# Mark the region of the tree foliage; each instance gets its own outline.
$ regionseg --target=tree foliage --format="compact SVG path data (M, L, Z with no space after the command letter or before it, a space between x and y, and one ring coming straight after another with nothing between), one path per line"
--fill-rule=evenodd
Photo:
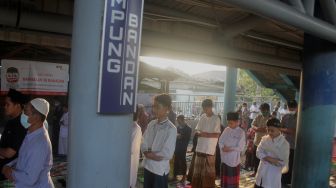
M260 102L270 102L275 101L280 99L272 89L266 88L263 86L258 84L254 79L250 77L246 71L242 69L239 69L238 74L237 84L238 86L238 91L237 93L240 99L240 101L249 102L255 101Z

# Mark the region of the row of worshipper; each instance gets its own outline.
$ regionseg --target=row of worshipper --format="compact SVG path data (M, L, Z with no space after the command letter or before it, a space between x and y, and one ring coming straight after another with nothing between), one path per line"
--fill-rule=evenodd
M215 171L215 150L218 139L221 153L221 170L221 183L222 187L232 187L239 186L240 153L244 148L246 143L245 138L245 133L239 126L239 114L235 112L227 114L228 127L221 134L219 117L212 112L213 102L209 99L202 101L202 106L204 113L201 117L196 127L197 144L188 174L192 187L200 188L207 187L214 187L216 178ZM143 136L143 141L140 145L144 155L144 187L168 187L169 161L174 154L177 135L177 130L173 123L168 120L168 115L171 109L171 97L165 93L154 97L153 107L153 111L157 118L150 122ZM276 187L281 186L281 173L288 169L290 145L285 134L290 129L285 126L283 121L281 122L275 118L271 118L268 105L268 114L264 103L260 107L261 112L253 121L252 125L256 132L255 143L259 142L255 147L256 158L261 159L258 163L259 169L256 176L256 187ZM258 122L261 117L265 120L263 126ZM270 180L269 177L277 177Z
M294 100L289 100L287 103L288 108L288 112L281 117L279 129L281 134L289 144L289 150L288 169L284 171L282 176L281 181L283 186L287 186L291 184L293 165L295 149L295 141L297 122L298 103ZM246 156L247 160L253 163L252 165L255 172L250 176L256 176L259 167L261 163L257 153L258 146L259 146L263 137L269 134L267 127L267 121L271 118L276 118L271 115L270 108L269 104L264 103L259 106L260 113L256 116L251 125L251 129L249 130L247 136L251 140L247 143L252 142L252 148L250 153ZM256 136L252 137L249 137L251 134ZM262 184L268 185L264 181Z
M49 112L49 103L45 99L37 98L31 100L25 95L20 92L10 88L5 100L5 114L10 118L6 123L5 127L0 140L0 156L1 180L7 179L13 182L17 188L25 187L26 188L35 188L39 187L48 188L54 187L50 174L50 170L53 165L51 144L45 122Z

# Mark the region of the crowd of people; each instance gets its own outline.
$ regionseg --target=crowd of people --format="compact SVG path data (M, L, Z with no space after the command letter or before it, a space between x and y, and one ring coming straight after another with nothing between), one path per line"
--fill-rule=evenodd
M250 176L255 176L255 188L280 188L285 185L291 184L292 169L295 150L295 141L297 118L297 104L295 100L288 101L282 109L279 102L271 112L269 104L263 103L258 107L255 102L248 108L247 103L243 103L236 111L225 114L225 128L222 124L221 117L213 112L213 101L209 99L202 100L203 112L194 131L191 163L188 170L186 159L186 155L193 131L187 123L183 115L176 115L172 110L172 98L167 94L161 94L154 97L152 107L155 118L149 121L149 117L143 105L137 105L136 111L133 116L130 173L130 187L135 188L137 184L137 172L139 164L139 159L141 155L144 169L144 188L168 188L169 173L172 165L174 181L181 175L181 182L189 182L192 188L214 188L216 178L220 178L221 188L239 188L240 168L255 172ZM5 102L5 113L10 118L6 124L0 142L0 165L1 171L0 180L7 179L14 182L16 187L48 188L54 186L49 173L53 163L52 145L48 134L46 121L49 111L49 102L42 98L30 99L25 95L18 91L12 89L8 92ZM68 107L64 105L58 121L59 125L58 154L67 156L67 144L69 121ZM241 166L241 154L245 155L245 164ZM185 187L189 186L181 184Z
M7 179L14 182L16 188L50 188L54 187L53 183L50 176L50 172L53 162L52 148L45 122L49 112L49 102L42 98L36 98L31 100L25 95L13 89L10 89L5 100L5 114L9 117L0 140L0 156L1 180Z
M193 131L186 122L183 115L179 115L176 119L169 116L176 117L172 111L172 104L171 97L166 94L156 95L153 101L153 112L155 117L152 121L148 121L148 116L143 109L143 105L138 105L138 114L134 118L138 141L131 143L139 145L136 156L133 160L138 161L142 152L144 169L144 188L164 188L168 186L170 168L173 167L174 178L181 174L182 187L205 188L214 188L216 179L220 178L221 188L239 188L240 171L241 167L248 171L252 171L250 176L255 177L255 188L280 188L291 184L292 171L295 148L295 141L298 103L294 100L288 101L282 108L279 101L271 111L269 103L263 103L258 106L256 102L252 103L250 107L245 103L241 104L236 110L225 114L225 128L221 123L221 116L214 113L212 100L206 98L202 103L203 112L194 131L191 163L187 170L186 155ZM137 179L134 171L131 180ZM246 159L242 162L241 155ZM135 187L135 181L130 187ZM169 165L172 160L174 165ZM140 129L142 133L142 143L141 138Z

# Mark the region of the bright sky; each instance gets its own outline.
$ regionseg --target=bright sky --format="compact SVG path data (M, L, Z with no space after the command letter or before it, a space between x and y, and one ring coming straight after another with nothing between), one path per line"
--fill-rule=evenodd
M171 67L180 70L185 73L191 75L203 72L214 71L224 71L226 70L226 66L220 66L202 63L198 63L187 61L174 60L161 58L153 57L141 56L140 59L144 62L150 65L165 69L169 67Z

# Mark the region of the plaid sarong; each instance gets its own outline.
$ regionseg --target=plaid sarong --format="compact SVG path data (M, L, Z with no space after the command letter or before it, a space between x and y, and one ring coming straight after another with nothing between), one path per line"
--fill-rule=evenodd
M196 153L196 155L194 165L194 170L192 180L192 187L195 188L214 188L215 186L215 177L216 179L215 170L215 156L200 153Z
M221 163L221 188L239 188L239 181L240 169L240 165L239 165L236 167L231 167L225 164L226 163Z
M0 188L14 188L15 187L14 183L8 180L2 180L4 181L0 181Z

